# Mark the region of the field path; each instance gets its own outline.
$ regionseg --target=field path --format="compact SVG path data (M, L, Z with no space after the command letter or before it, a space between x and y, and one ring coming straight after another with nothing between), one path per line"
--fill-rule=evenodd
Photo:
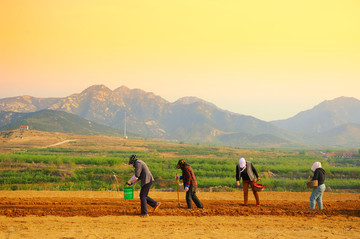
M57 146L62 144L77 141L75 140L65 140L57 143L42 147L40 148L47 148Z

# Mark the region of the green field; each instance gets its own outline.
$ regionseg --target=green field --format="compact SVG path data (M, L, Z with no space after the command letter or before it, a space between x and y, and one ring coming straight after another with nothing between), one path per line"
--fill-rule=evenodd
M128 157L132 154L137 154L139 158L147 163L155 179L154 187L158 189L175 189L174 175L182 172L174 167L179 159L185 159L193 168L199 184L199 188L205 189L210 188L214 190L236 190L235 181L235 168L239 158L243 157L252 162L259 173L268 191L308 191L306 184L308 177L313 175L310 169L314 161L321 161L326 172L326 179L325 184L335 191L353 190L358 192L360 188L360 158L349 159L331 158L325 158L320 155L303 153L305 151L281 152L274 152L274 150L238 150L233 148L200 146L196 145L156 144L146 144L145 149L140 151L120 150L85 150L65 148L30 149L25 151L8 154L0 154L0 190L122 190L126 181L132 176L133 172L132 166L127 165Z

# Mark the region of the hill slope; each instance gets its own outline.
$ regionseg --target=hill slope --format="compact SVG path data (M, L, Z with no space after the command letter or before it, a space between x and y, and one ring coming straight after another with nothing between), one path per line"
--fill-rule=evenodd
M67 113L62 111L46 110L30 113L23 113L14 119L8 124L4 126L0 127L1 131L5 130L9 130L18 129L22 125L29 125L31 129L42 131L69 133L89 135L99 135L101 134L106 135L123 136L123 131L116 129L93 122L82 118L76 115Z
M311 109L306 111L301 112L291 118L284 120L272 121L273 124L284 129L299 132L316 133L320 133L328 131L333 129L344 124L351 123L355 123L360 124L360 101L354 98L350 97L340 97L333 100L323 102Z
M309 143L326 146L329 145L333 145L342 146L353 147L357 148L360 147L360 124L350 123L346 124L344 124L328 131L322 133L316 134L312 137L310 137L307 139Z

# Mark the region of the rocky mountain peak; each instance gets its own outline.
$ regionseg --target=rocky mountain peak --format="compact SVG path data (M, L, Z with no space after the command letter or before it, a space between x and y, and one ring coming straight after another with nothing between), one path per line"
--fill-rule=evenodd
M114 92L122 96L127 97L142 97L142 98L146 96L146 95L150 95L154 93L145 92L144 90L138 89L129 89L129 88L125 86L122 86L114 90Z
M186 105L195 103L196 102L200 102L204 101L199 98L191 96L187 97L183 97L179 99L174 103L177 104L182 104Z
M81 94L82 94L86 93L85 94L89 93L100 92L112 93L113 91L104 85L94 85L92 86L91 86L84 90Z
M332 100L328 100L324 101L317 106L317 107L321 108L322 107L327 108L331 107L336 108L344 106L342 105L354 106L358 106L360 105L360 101L357 99L353 97L349 97L341 96L343 97L339 97Z
M113 91L119 94L126 95L130 94L131 90L127 87L126 86L122 86L117 88Z
M183 97L179 99L175 102L174 101L175 106L177 104L188 105L196 103L198 103L210 106L216 108L217 108L216 105L215 105L211 103L196 97L190 96L188 97Z

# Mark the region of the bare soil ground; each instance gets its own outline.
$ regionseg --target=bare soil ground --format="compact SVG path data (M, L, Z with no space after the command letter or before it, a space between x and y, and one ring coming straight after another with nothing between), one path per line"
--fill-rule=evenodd
M124 200L123 192L87 192L23 191L0 191L0 238L185 238L231 238L240 237L277 238L360 238L360 195L347 193L325 193L323 198L324 204L324 210L309 210L309 203L310 192L301 193L289 192L260 192L261 207L256 207L252 193L249 197L250 201L247 207L242 206L242 192L199 192L198 196L205 206L203 210L195 208L191 210L186 208L185 195L182 191L180 197L181 208L179 208L176 193L151 191L149 196L162 203L161 207L155 212L149 207L149 218L139 218L140 206L137 191L133 200Z

